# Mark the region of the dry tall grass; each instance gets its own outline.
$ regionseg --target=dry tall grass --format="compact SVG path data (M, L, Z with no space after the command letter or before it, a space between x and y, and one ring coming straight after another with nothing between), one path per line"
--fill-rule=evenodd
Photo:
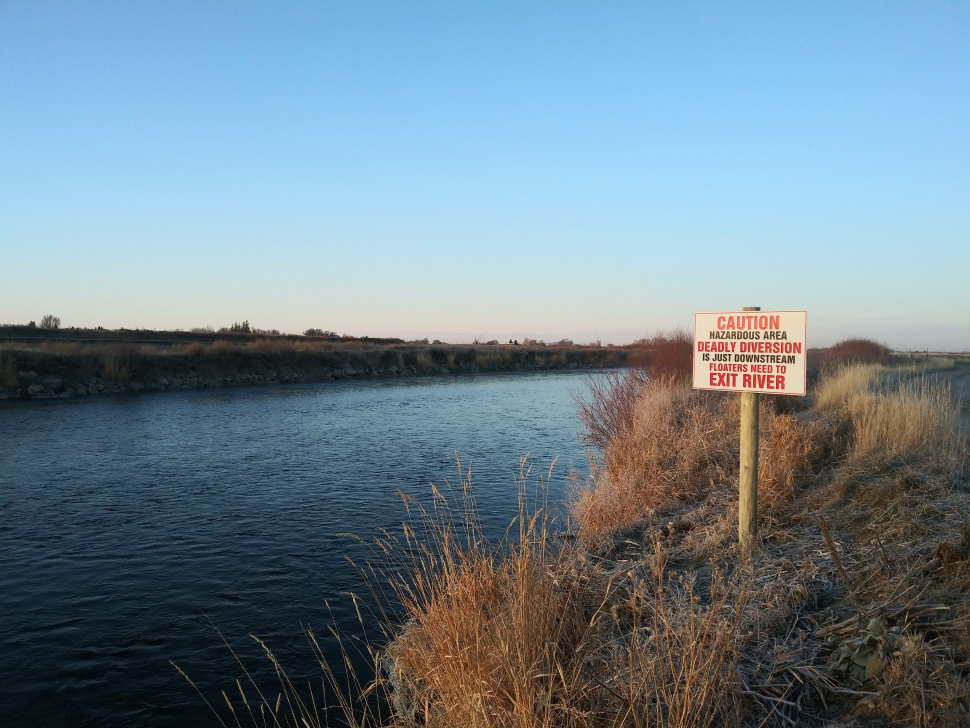
M618 395L615 408L604 408L610 417L595 423L602 431L612 427L602 454L602 464L587 487L579 495L572 510L584 536L597 536L635 523L654 509L677 500L694 500L715 483L730 477L737 465L739 411L733 400L692 389L688 384L671 380L652 381L635 389L632 379L621 383L612 390Z
M15 387L18 383L13 357L3 352L0 352L0 386L7 387Z
M693 390L675 379L612 373L595 380L589 400L580 405L589 443L603 448L573 509L580 529L575 540L561 539L544 511L526 512L523 495L516 539L503 549L483 539L467 473L458 495L463 507L436 489L430 511L406 498L409 518L401 538L383 535L375 546L386 567L379 571L403 611L385 623L388 643L378 661L384 671L370 687L356 686L362 700L337 697L346 721L355 726L506 728L727 728L869 724L948 728L970 724L970 485L963 478L966 447L947 386L870 365L834 369L816 390L818 409L795 416L777 413L772 399L762 401L761 484L763 539L756 553L736 548L738 401L729 394ZM294 725L320 726L324 720L299 699L274 659ZM384 717L366 707L376 693L394 714ZM337 685L317 645L328 686ZM281 724L278 701L268 725ZM822 537L819 514L829 523Z
M122 346L114 346L101 352L98 357L99 363L99 372L101 376L110 381L119 382L127 381L131 376L131 352L130 347Z
M932 381L922 376L906 376L906 372L884 368L878 365L855 365L843 367L820 383L816 397L820 409L839 410L847 417L852 429L852 459L859 460L890 456L917 457L923 462L946 470L956 467L966 459L966 441L958 426L961 405L953 398L948 381Z
M463 519L460 529L451 520L419 510L421 526L406 527L403 545L386 541L381 545L386 555L407 554L406 579L397 581L397 591L406 613L403 629L395 632L387 650L389 682L398 725L485 728L552 728L661 726L684 728L715 724L730 726L739 724L741 693L736 667L739 651L738 627L747 601L741 583L713 576L706 594L695 589L694 583L672 575L657 538L649 568L642 574L608 574L596 565L591 568L582 551L555 538L545 511L527 514L521 492L518 538L506 551L495 551L482 538L473 521ZM444 497L436 492L436 506L449 513Z
M387 649L397 718L430 726L541 726L558 724L579 706L573 705L578 696L570 648L578 644L587 626L575 600L575 591L555 577L562 557L550 549L547 517L538 514L520 519L519 541L504 555L493 552L473 524L470 531L458 532L453 525L439 520L427 543L413 526L405 531L406 552L415 556L408 567L408 578L396 583L407 616L406 626Z

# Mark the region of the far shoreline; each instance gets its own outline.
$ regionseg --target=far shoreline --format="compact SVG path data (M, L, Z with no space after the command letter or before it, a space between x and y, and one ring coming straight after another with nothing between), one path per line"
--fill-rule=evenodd
M28 327L0 327L0 400L49 400L133 393L334 381L346 379L387 379L441 375L611 369L628 365L633 347L563 344L551 345L530 341L528 345L494 343L463 345L340 337L264 336L250 334L218 333L200 336L179 332L60 330L9 331Z

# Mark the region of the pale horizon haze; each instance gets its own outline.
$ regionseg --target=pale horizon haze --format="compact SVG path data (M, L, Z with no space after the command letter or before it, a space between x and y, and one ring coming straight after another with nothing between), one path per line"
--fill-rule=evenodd
M827 346L845 337L868 336L900 349L969 350L970 335L970 4L953 2L683 3L585 2L31 2L0 0L0 323L25 323L54 313L66 327L185 328L248 320L252 326L298 333L311 326L356 335L452 340L529 338L622 344L676 326L691 330L694 312L741 309L808 310L809 346Z

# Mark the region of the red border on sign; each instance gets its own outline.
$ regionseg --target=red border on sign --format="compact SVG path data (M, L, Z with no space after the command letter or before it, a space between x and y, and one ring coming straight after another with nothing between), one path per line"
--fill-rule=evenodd
M808 351L807 332L807 310L772 310L770 311L717 311L695 312L694 333L693 341L695 351L692 351L692 388L700 390L730 392L739 392L760 393L787 396L805 396L807 392L807 355ZM780 392L776 390L761 389L713 387L697 386L693 384L694 374L694 361L693 357L696 353L697 335L697 317L701 315L709 315L736 314L740 315L763 314L771 313L800 313L805 314L804 322L805 364L803 369L802 392Z

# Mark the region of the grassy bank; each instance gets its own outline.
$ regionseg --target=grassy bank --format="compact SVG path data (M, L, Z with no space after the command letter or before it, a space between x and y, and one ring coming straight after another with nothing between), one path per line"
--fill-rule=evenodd
M385 624L387 644L372 646L378 677L360 702L345 702L346 689L322 659L325 694L312 697L281 678L280 691L264 702L255 724L320 725L328 720L323 705L342 705L344 718L354 725L515 727L660 726L691 728L711 726L889 726L952 727L970 725L970 481L967 470L967 442L948 383L911 366L829 361L806 399L762 398L760 540L750 552L736 546L739 406L735 395L691 389L675 365L662 378L631 369L598 380L581 409L589 443L599 446L588 476L576 482L569 539L549 523L546 513L523 507L514 542L497 548L480 538L467 488L459 515L437 491L430 511L415 510L401 537L386 536L376 543L375 560L393 590ZM225 699L243 715L239 698Z
M0 342L0 398L26 397L43 399L130 391L179 389L326 380L353 377L390 377L459 373L599 368L623 366L630 351L619 347L579 346L433 345L348 338L218 335L180 341L181 332L172 340L117 339L118 332L109 332L114 339L60 338L9 339Z

